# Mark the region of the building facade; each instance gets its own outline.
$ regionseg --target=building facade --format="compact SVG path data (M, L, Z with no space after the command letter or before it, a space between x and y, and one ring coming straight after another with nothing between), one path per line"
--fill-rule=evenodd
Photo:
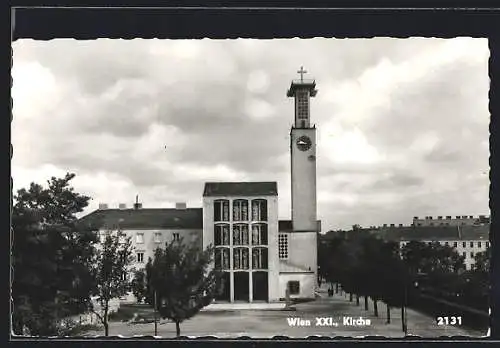
M130 270L143 268L156 249L170 241L181 241L199 244L203 249L213 245L215 250L213 267L223 270L222 285L223 291L217 301L232 302L279 301L287 298L314 298L317 286L317 239L322 225L317 219L316 180L316 127L310 123L310 99L316 95L315 81L302 79L304 71L301 67L301 79L292 81L286 96L294 98L295 106L294 124L290 131L291 181L291 220L278 220L278 188L276 182L207 182L204 189L201 208L187 208L185 204L177 204L175 209L144 209L137 199L133 208L129 209L123 203L116 209L110 209L104 204L97 210L82 218L81 222L98 227L100 234L110 230L120 230L132 239L135 252L135 261Z

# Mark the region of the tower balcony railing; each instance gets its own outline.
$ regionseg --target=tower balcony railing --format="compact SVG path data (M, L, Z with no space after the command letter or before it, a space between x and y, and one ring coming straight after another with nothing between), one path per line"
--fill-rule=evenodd
M313 79L293 79L292 82L294 84L304 84L306 85L315 84L315 80Z

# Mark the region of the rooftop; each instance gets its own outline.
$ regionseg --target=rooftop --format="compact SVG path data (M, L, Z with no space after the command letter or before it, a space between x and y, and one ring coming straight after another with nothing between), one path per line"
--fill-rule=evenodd
M204 197L211 196L278 196L277 186L277 182L206 182L203 195Z
M416 227L382 228L374 233L379 235L383 238L388 240L403 241L417 240L424 241L456 240L489 240L489 225L481 225L479 226L438 226L434 227L420 226Z
M96 210L85 216L78 221L84 226L98 229L105 228L114 229L119 227L123 229L202 229L203 225L203 219L202 208L196 208L176 209L170 208L146 209L143 208L139 209L114 209Z

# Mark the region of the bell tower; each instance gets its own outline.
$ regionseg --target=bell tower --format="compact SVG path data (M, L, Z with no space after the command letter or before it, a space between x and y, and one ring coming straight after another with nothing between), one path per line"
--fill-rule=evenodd
M290 145L291 157L291 211L293 230L295 232L314 232L318 231L317 216L316 185L316 129L314 124L311 124L310 117L310 100L317 95L315 80L304 79L305 71L302 66L299 71L300 79L292 80L291 85L287 92L287 97L293 97L295 104L294 124L291 129L290 136L291 141Z

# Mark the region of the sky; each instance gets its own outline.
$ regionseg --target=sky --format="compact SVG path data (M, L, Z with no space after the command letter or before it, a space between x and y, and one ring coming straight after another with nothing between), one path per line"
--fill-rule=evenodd
M47 41L19 40L13 43L13 75L12 172L15 191L34 182L44 184L51 176L62 177L68 171L77 175L72 183L76 191L92 197L87 214L106 202L112 209L120 203L133 204L137 193L144 208L174 207L176 202L186 202L189 207L201 207L203 186L206 181L278 181L279 219L290 218L290 173L289 134L293 119L293 99L286 97L286 92L301 65L309 72L304 77L316 79L318 93L311 106L311 121L317 126L317 178L318 216L325 230L396 223L410 224L413 216L440 215L489 215L488 200L489 180L488 39L459 38L453 39L412 38L336 39L317 39L239 40L55 40Z

